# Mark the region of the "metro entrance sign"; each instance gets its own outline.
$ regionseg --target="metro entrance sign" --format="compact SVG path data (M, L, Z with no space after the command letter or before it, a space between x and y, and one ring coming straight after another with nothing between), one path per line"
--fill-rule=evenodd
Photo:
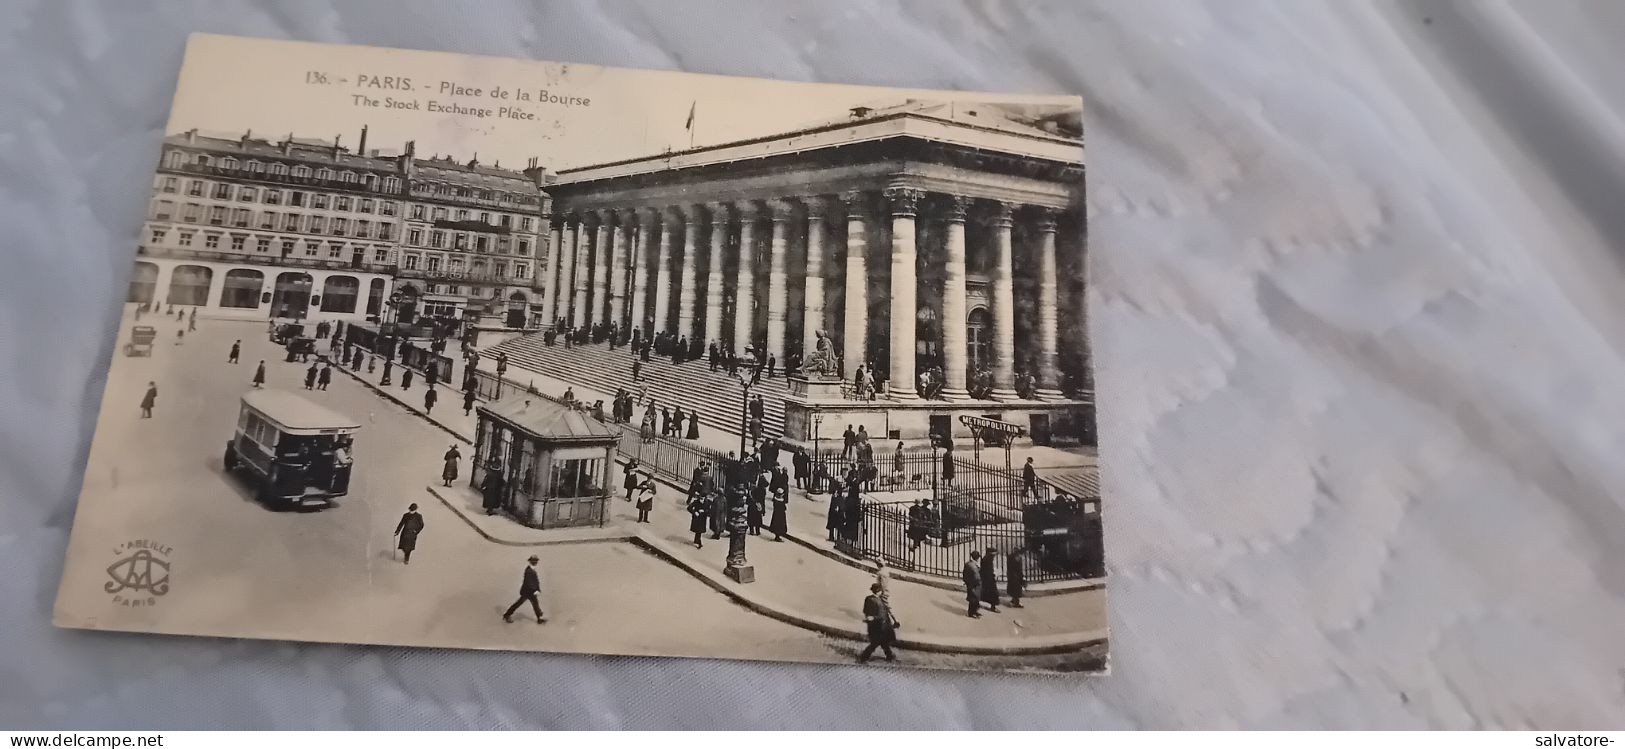
M1005 449L1007 470L1011 469L1011 451L1013 438L1026 435L1026 428L1000 420L961 414L959 422L971 429L973 436L973 453L979 460L981 447L986 439L986 435L999 435Z

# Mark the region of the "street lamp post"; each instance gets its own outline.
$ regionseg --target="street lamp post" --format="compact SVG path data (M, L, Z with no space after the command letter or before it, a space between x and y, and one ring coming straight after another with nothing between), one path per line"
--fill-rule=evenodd
M823 418L823 413L814 411L813 416L813 428L814 446L813 459L812 463L814 466L821 465L820 438L821 425ZM818 493L820 488L814 484L811 488L812 493Z

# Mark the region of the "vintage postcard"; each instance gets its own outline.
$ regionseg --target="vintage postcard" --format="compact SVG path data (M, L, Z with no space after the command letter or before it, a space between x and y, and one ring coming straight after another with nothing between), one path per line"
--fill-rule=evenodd
M59 626L154 633L503 650L729 658L981 670L1103 672L1108 661L1102 523L1086 301L1082 99L811 84L197 34L190 41L150 185L145 220L130 243L106 251L131 257L129 283L54 614Z

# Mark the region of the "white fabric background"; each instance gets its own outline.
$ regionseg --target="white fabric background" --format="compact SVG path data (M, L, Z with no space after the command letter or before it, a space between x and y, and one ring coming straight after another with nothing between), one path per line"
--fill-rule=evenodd
M1602 2L1192 3L567 2L152 2L9 0L0 10L0 512L0 725L12 727L1303 727L1618 727L1625 716L1625 371L1620 348L1625 338L1625 151L1624 6ZM1093 333L1099 365L1115 673L1106 678L1043 678L713 662L320 646L55 631L48 620L114 327L186 33L195 30L807 80L1084 94L1089 156Z

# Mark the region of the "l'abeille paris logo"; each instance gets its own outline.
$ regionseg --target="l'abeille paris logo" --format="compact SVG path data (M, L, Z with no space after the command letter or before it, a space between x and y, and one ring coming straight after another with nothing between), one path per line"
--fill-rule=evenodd
M170 589L170 547L145 539L137 539L120 544L115 549L117 560L106 569L110 580L103 585L106 592L113 595L113 601L118 605L135 608L152 606L156 604L158 597L165 595Z

